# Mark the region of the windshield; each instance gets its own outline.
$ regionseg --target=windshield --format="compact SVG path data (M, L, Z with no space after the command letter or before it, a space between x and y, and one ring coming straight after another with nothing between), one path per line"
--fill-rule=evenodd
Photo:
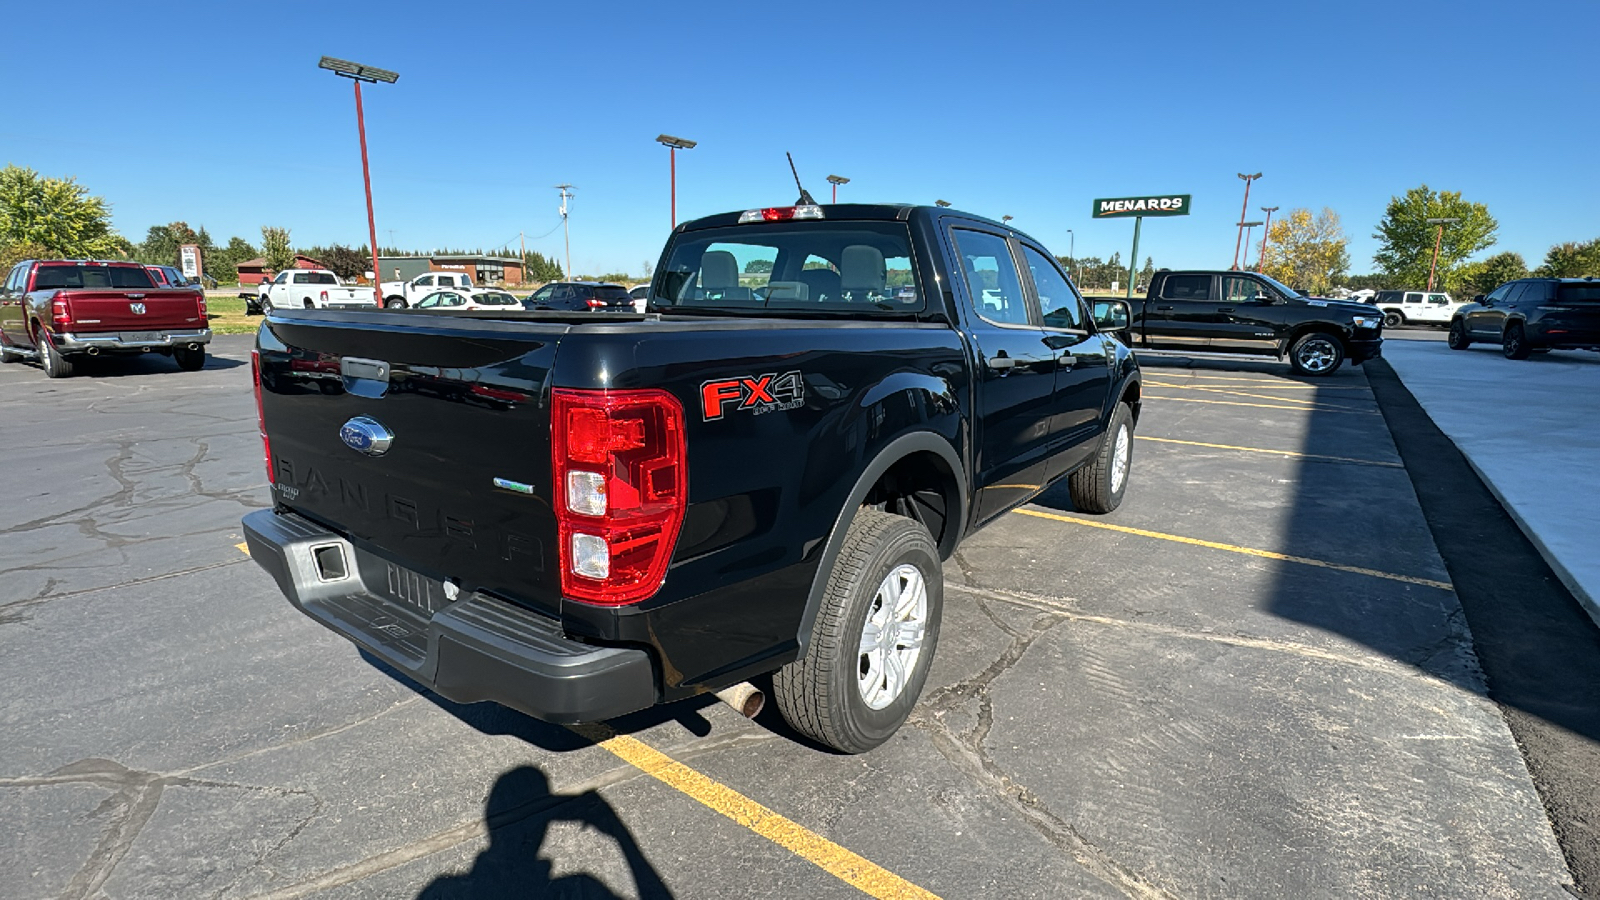
M84 264L42 265L35 275L34 290L86 288L114 288L129 289L152 288L156 286L150 274L142 267L129 265L115 266Z
M1257 273L1255 274L1273 287L1285 298L1296 298L1304 295L1302 292L1289 287L1264 274Z
M475 303L482 305L509 306L521 307L521 301L509 294L496 292L488 292L476 295L473 299Z
M657 307L747 312L756 310L883 315L914 313L925 308L911 256L908 228L901 222L845 222L815 221L743 225L683 233L675 241L668 261L656 284L650 301Z

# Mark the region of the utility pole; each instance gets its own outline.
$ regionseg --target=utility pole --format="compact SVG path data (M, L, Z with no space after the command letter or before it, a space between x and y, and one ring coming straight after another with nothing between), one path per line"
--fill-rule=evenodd
M562 221L566 251L566 259L565 278L570 281L572 277L572 273L570 257L570 234L568 228L568 200L575 186L568 183L563 183L554 187L561 191L561 201L560 213Z
M1263 176L1261 172L1250 175L1238 172L1238 177L1245 181L1245 188L1244 201L1242 205L1234 260L1231 268L1237 270L1239 266L1239 253L1243 242L1244 230L1244 221L1247 214L1248 200L1251 184L1255 180Z
M1426 218L1427 224L1437 225L1438 228L1427 287L1427 291L1431 292L1434 288L1437 262L1442 243L1442 233L1446 224L1459 222L1460 218Z
M525 238L525 232L519 232L520 258L520 272L521 272L519 284L524 284L528 281Z
M354 91L369 227L373 268L373 283L376 292L381 281L381 273L372 200L361 86L363 82L371 84L381 83L394 84L398 78L398 73L331 57L323 56L319 62L319 67L333 72L337 75L351 79L354 84Z
M1077 259L1075 253L1075 234L1073 229L1067 229L1069 236L1069 257L1072 261L1073 279L1076 284L1080 279L1080 274Z
M1260 249L1258 253L1257 270L1258 272L1264 264L1265 253L1270 237L1270 226L1271 216L1273 212L1277 211L1280 207L1262 207L1261 210L1266 214L1265 227Z

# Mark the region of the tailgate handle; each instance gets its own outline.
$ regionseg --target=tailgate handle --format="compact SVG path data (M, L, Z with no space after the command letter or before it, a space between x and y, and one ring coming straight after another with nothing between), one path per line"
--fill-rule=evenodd
M346 392L375 399L385 396L389 386L390 365L386 361L346 357L341 359L340 366Z

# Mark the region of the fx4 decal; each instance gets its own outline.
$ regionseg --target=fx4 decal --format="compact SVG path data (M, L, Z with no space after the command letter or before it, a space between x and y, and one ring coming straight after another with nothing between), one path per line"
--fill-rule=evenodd
M792 371L781 374L768 374L752 377L738 377L705 381L701 387L703 419L707 421L721 420L730 407L735 411L749 411L754 415L799 408L804 404L804 381L800 371Z

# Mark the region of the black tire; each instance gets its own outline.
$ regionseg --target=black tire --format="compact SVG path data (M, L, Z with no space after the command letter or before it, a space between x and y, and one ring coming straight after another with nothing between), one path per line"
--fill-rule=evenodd
M1303 335L1294 342L1289 351L1289 361L1293 370L1298 374L1321 377L1333 374L1343 362L1345 354L1340 337L1327 332L1314 331Z
M305 298L303 302L304 309L316 309L314 302L309 298Z
M1453 350L1465 350L1469 348L1472 342L1465 327L1464 320L1456 319L1450 323L1447 344Z
M405 299L400 297L390 297L385 300L384 307L390 309L406 309L409 305Z
M49 378L62 378L71 377L75 372L75 366L73 362L65 357L55 346L48 332L41 329L37 336L36 343L40 363Z
M942 605L942 571L935 543L926 528L915 520L864 507L856 513L827 581L806 654L778 671L773 677L774 697L784 718L797 732L844 753L862 753L882 744L898 730L912 711L924 686L937 643ZM862 672L862 642L869 614L880 610L878 591L904 570L909 565L920 577L927 593L921 645L899 691L875 710L864 697L861 681L873 671ZM891 653L903 650L898 632L891 632L889 640L896 641Z
M1386 311L1384 317L1384 326L1391 328L1399 327L1407 322L1403 314L1395 311Z
M1513 360L1524 360L1528 358L1531 349L1526 339L1524 327L1520 322L1511 322L1504 328L1502 340L1502 351L1505 358Z
M259 306L264 316L272 312L273 308L269 297L265 295L261 295Z
M191 350L185 347L174 348L171 354L181 370L186 371L197 371L205 367L206 353L204 346Z
M1091 462L1068 476L1068 488L1073 505L1078 511L1095 514L1105 514L1114 511L1124 499L1131 473L1133 428L1132 414L1127 404L1119 402L1112 416L1099 448Z

